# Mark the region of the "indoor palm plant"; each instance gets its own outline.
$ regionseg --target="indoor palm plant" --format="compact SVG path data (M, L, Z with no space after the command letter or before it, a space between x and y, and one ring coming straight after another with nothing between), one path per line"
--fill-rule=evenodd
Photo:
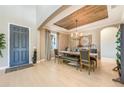
M121 72L121 33L120 28L116 35L117 40L116 41L116 48L117 52L116 55L116 60L117 66L112 70L117 71L118 71L119 76L120 77L112 80L120 82Z
M5 49L5 43L6 45L5 38L5 34L1 33L0 34L0 57L3 57L2 50Z
M120 29L117 33L116 37L117 37L116 45L117 45L116 49L117 49L116 57L117 67L119 74L120 77L121 75L120 71L121 69L121 43L120 45L121 41L121 32Z

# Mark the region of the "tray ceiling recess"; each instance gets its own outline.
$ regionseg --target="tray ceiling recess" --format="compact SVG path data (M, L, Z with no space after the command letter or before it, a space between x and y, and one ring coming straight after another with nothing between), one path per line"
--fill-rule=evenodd
M91 23L95 22L99 20L101 20L107 18L108 18L107 6L105 5L88 5L84 7L83 7L69 15L55 23L54 24L61 27L66 29L68 30L72 29L76 27L76 23L75 20L78 20L77 27Z

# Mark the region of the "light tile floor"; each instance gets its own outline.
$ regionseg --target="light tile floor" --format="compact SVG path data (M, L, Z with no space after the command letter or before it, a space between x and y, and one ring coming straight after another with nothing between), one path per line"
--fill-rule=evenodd
M54 61L50 61L48 62L43 62L39 63L32 67L17 71L11 72L12 73L2 74L0 76L0 86L7 86L5 87L12 86L41 86L46 87L50 86L60 87L58 86L65 87L73 87L71 86L80 87L115 87L115 86L119 87L124 86L124 85L116 82L112 81L112 79L118 77L118 73L111 70L116 66L116 63L115 62L103 61L99 62L98 67L95 71L96 72L91 72L90 76L89 74L88 76L88 72L85 68L81 73L80 70L76 70L76 68L68 65L66 64L62 64L54 63Z

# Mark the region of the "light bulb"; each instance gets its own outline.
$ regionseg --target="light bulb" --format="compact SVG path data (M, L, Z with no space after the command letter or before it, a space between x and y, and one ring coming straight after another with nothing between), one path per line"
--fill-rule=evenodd
M83 33L80 33L80 36L83 36Z
M71 37L73 37L73 33L71 33Z

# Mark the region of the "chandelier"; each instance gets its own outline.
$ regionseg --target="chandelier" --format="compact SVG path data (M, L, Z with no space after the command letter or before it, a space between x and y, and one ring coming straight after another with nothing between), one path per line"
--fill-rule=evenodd
M72 33L71 34L71 38L78 40L79 40L82 35L82 33L78 33L77 31L77 27L78 21L77 19L75 20L76 24L76 31Z

